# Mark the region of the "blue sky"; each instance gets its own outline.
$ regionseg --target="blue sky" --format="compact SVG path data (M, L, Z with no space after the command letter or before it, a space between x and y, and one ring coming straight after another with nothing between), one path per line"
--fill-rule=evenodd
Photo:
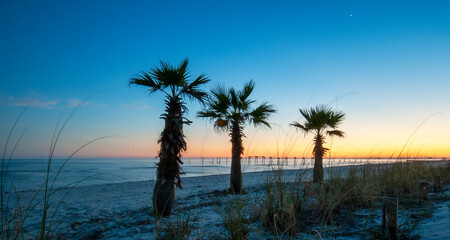
M246 155L274 155L276 146L288 155L287 149L292 148L291 155L301 155L311 141L287 127L289 123L299 119L298 109L327 103L347 113L347 119L341 128L348 133L345 139L333 140L333 147L338 155L352 156L387 155L399 150L420 123L431 114L438 112L417 131L411 144L411 152L420 152L424 155L450 155L448 144L450 140L450 3L443 1L311 1L250 1L246 2L190 1L75 1L1 1L0 6L0 77L1 147L13 122L25 105L32 104L19 124L18 131L30 126L16 153L17 157L45 157L53 130L59 117L68 115L81 100L85 101L67 126L57 154L64 155L93 138L109 135L119 136L89 146L79 155L99 157L156 156L158 148L156 140L163 126L159 116L164 110L162 95L148 96L143 88L127 86L128 79L141 70L148 70L162 60L177 64L187 56L190 60L190 69L193 76L204 73L212 79L206 90L216 83L239 87L252 78L256 83L254 98L260 102L269 101L277 107L278 113L270 119L274 126L271 130L246 128ZM188 156L224 155L231 149L226 135L217 135L206 121L194 117L200 107L196 104L189 104L190 112L188 116L195 123L185 129L188 142Z

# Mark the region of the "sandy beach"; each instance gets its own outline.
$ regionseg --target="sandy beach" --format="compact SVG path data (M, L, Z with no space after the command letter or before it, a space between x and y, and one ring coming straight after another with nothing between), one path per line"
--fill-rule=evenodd
M153 217L151 200L154 181L145 181L83 186L66 189L61 189L53 195L51 209L60 204L54 218L53 234L58 238L69 239L153 239L173 222L189 219L189 223L193 225L191 239L227 239L223 217L230 202L244 202L248 211L248 216L251 220L261 209L261 203L266 194L265 183L274 176L274 171L267 172L245 173L243 177L245 193L241 196L229 194L229 175L219 175L184 178L183 189L176 189L176 201L173 211L173 215L158 222ZM441 199L444 195L444 200L434 205L432 217L422 220L420 231L424 239L446 239L450 234L448 227L450 223L449 204L449 190L447 186L446 191L440 195ZM262 227L260 221L251 221L248 225L251 230L247 235L248 239L289 239L289 234L280 232L276 234ZM340 239L361 239L362 224L354 224L350 221L333 228L334 237ZM356 220L370 217L372 220L368 223L374 225L379 224L381 216L381 209L376 209L369 214L364 208L348 214L348 218ZM310 179L312 173L310 168L306 170L282 170L282 176L283 182L294 182L300 173L304 181ZM38 206L30 215L26 230L33 237L39 229L39 218L41 213ZM298 234L297 239L311 237L328 239L330 235L318 233L325 233L331 230L317 225L316 230ZM326 168L325 174L332 172L338 172L346 174L350 167ZM399 223L409 212L399 209ZM24 196L31 192L23 192ZM67 194L64 200L60 200Z

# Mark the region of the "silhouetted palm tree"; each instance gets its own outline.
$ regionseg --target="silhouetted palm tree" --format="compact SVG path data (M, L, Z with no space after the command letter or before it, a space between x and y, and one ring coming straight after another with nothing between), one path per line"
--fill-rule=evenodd
M185 59L180 65L176 67L160 60L160 66L152 68L149 72L142 72L135 77L131 78L129 82L130 85L134 84L148 87L150 94L157 92L161 92L165 94L165 102L166 106L165 113L160 116L165 122L165 126L158 141L160 143L159 160L157 171L157 179L153 194L153 203L155 211L158 215L166 216L170 214L173 205L175 193L174 185L181 188L180 170L181 158L181 152L186 150L186 143L184 139L183 124L187 124L192 123L182 116L187 109L183 100L186 97L203 103L207 97L207 93L201 90L200 86L210 81L204 74L200 75L191 82L187 69L188 59Z
M241 155L244 151L242 140L245 136L243 132L244 125L247 123L252 123L256 126L266 126L270 128L270 125L267 121L270 114L276 112L272 105L265 102L255 108L251 108L255 101L248 98L253 91L255 86L253 81L247 82L242 90L237 91L233 88L228 89L222 86L215 87L211 92L210 97L206 103L206 108L198 112L198 117L209 118L214 124L216 131L223 131L227 132L231 138L232 148L232 159L230 179L230 188L233 193L238 193L242 192L241 159Z
M317 183L323 183L323 157L329 149L322 147L325 142L325 135L332 136L344 137L344 132L338 129L339 124L341 124L345 117L345 113L338 111L334 111L330 108L324 105L319 105L314 108L306 109L299 109L300 113L305 119L304 125L297 122L294 122L290 125L304 131L305 135L310 132L315 134L314 143L314 147L313 152L315 159L313 174L313 181Z

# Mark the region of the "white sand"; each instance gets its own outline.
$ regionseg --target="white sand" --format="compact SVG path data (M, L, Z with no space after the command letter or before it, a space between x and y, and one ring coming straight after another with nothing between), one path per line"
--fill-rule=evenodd
M450 208L449 210L450 202L450 188L444 193L446 196L446 201L442 203L438 204L437 208L431 219L426 219L421 226L421 232L423 239L435 240L446 239L450 239Z
M56 216L54 233L64 238L82 239L98 237L102 239L154 239L157 234L155 220L152 216L151 201L154 181L143 181L141 182L133 182L77 187L71 189L69 195L63 200ZM160 224L164 228L166 222L189 218L195 227L191 236L203 236L207 239L221 237L226 237L226 231L221 217L224 213L225 206L233 199L238 199L239 196L230 195L225 192L229 187L229 175L217 175L200 177L184 178L183 189L176 189L176 201L172 216L163 220ZM267 179L273 176L273 172L244 173L244 188L248 193L243 196L244 201L251 207L253 212L258 212L260 208L260 203L265 193L264 184ZM450 218L446 201L430 220L425 221L420 231L429 239L449 239L450 233ZM256 238L269 239L287 237L286 234L280 233L275 235L265 230L257 222L251 224L252 231L249 236L250 239ZM39 230L39 221L40 211L35 211L30 216L30 220L27 229L31 234L35 234L32 229ZM288 170L283 173L283 181L293 181L300 171ZM52 196L54 208L59 200L69 190L65 189ZM310 178L312 170L302 170L306 179ZM338 170L347 171L349 167L342 167ZM354 236L342 237L348 239L359 238ZM306 235L299 235L300 239Z

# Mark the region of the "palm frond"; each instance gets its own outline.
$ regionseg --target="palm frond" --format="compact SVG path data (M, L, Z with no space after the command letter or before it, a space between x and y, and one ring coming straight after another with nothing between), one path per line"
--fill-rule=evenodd
M212 88L211 92L210 97L218 99L224 97L228 98L229 100L229 89L227 89L224 85L218 84L217 84Z
M228 111L230 107L230 101L229 96L227 91L228 91L225 87L220 85L216 85L211 91L211 93L205 104L206 105L203 110L199 111L197 115L198 117L207 118L215 124L220 119L226 121L228 121L230 115Z
M185 78L185 79L189 78L189 74L187 70L189 60L187 59L189 58L185 58L180 64L177 69L179 74Z
M176 83L178 80L177 72L175 68L170 64L161 60L160 61L160 66L157 66L151 69L151 73L153 77L153 78L158 79L161 83L162 87L165 88L176 85Z
M299 109L299 111L304 118L305 118L306 122L310 122L313 114L311 111L314 109L309 110L311 109Z
M251 123L252 121L255 126L262 125L264 125L270 128L272 127L270 125L267 121L270 115L271 114L276 112L276 111L273 105L268 104L268 102L264 102L259 106L249 113Z
M197 113L197 117L206 118L207 118L213 123L214 129L218 132L222 132L228 130L228 124L229 120L226 118L227 116L217 112L211 109L209 109L207 110L198 111Z
M221 117L219 116L221 115L216 112L212 110L202 110L197 112L197 117L206 118L215 119Z
M188 85L187 82L188 77L189 77L187 69L188 59L186 58L180 65L176 67L164 61L160 60L160 66L157 66L151 69L151 74L154 78L159 80L164 88L170 88L176 90L179 88L182 88Z
M200 74L196 79L186 86L181 89L180 94L183 94L192 99L198 100L200 103L204 103L208 95L206 92L200 89L200 86L209 82L211 80L203 74Z
M306 127L302 124L298 122L294 121L294 122L290 124L290 126L295 127L297 129L299 129L305 132L305 134L312 130L313 129L310 129Z
M142 71L144 72L142 72L134 77L130 78L129 83L129 85L137 85L149 87L150 89L149 88L150 93L152 93L156 91L161 90L161 86L162 86L161 82L152 78L151 73Z
M220 113L222 118L227 118L224 116L228 115L228 112L230 108L230 99L229 90L225 87L220 85L216 85L211 92L211 94L208 100L207 104L208 108L217 112L218 113Z
M255 82L252 80L251 80L245 84L242 90L241 89L238 93L239 100L243 102L247 100L247 99L253 91L255 87Z
M343 131L339 130L329 130L331 131L327 131L327 135L331 136L344 137L345 137L345 133Z
M237 101L238 108L245 112L249 109L252 104L256 102L257 101L248 99L252 92L253 92L255 85L254 81L252 80L251 80L245 84L242 90L241 90L237 92L237 96L238 102Z
M230 100L231 107L235 110L238 111L241 109L239 103L240 102L238 94L234 88L230 88L229 92Z
M327 125L331 127L332 128L337 128L345 119L345 114L343 112L339 111L332 111L330 114L330 118Z

